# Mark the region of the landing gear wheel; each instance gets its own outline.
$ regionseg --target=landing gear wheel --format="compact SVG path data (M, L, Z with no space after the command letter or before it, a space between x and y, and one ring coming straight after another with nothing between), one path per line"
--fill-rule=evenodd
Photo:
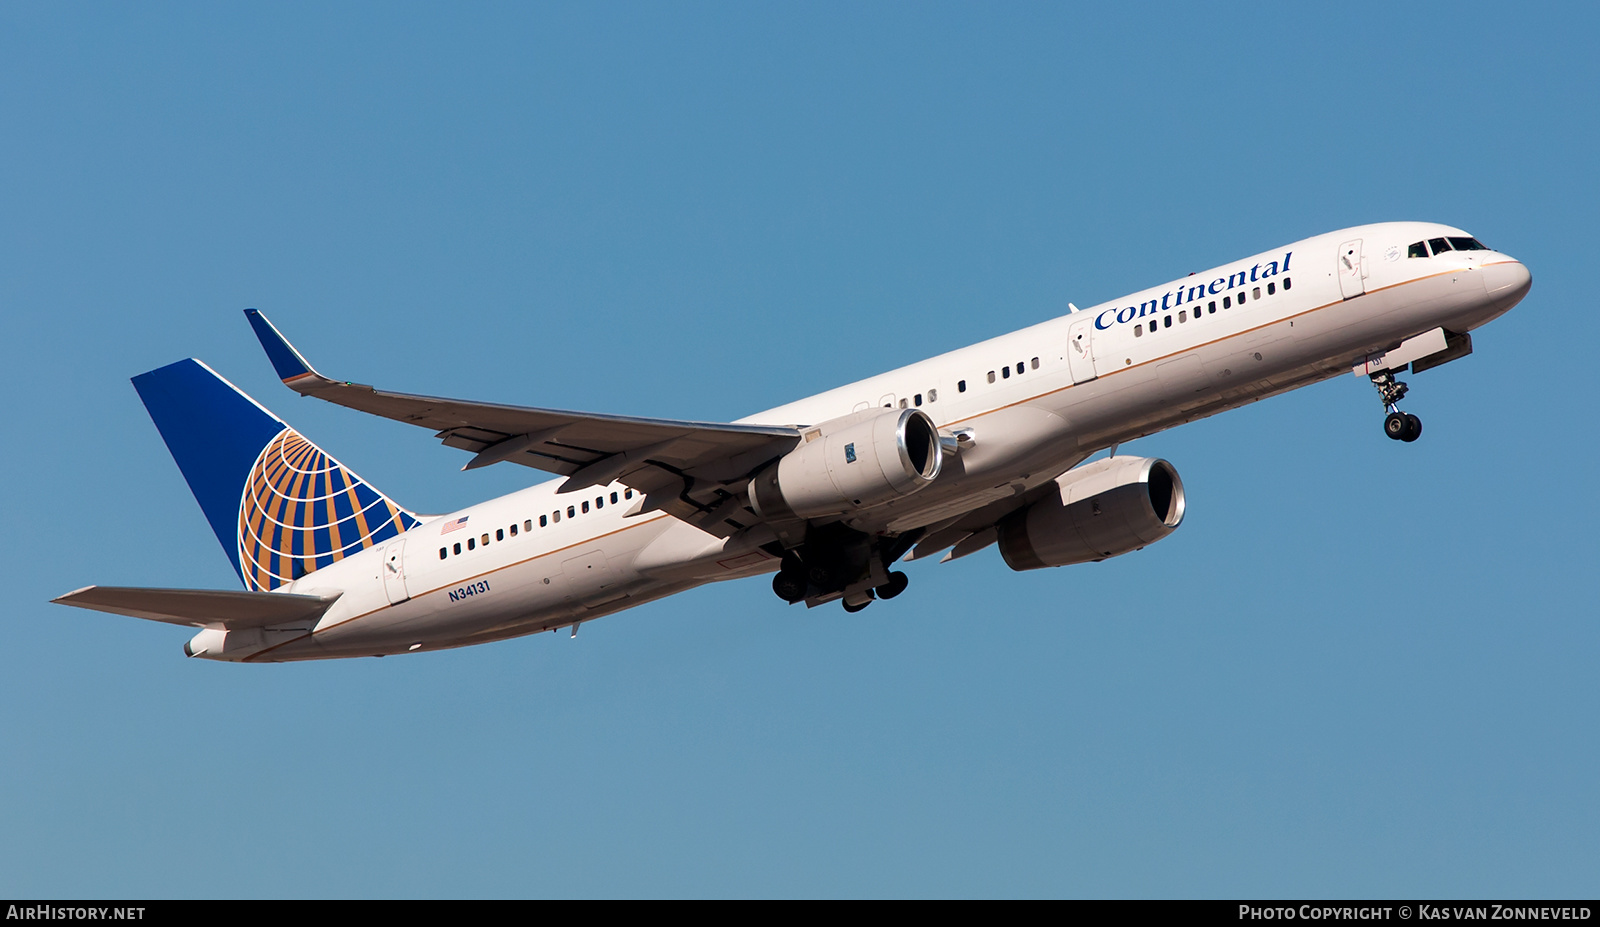
M894 598L904 591L909 586L909 579L903 572L895 571L889 574L889 579L886 583L875 588L875 592L878 598L886 600Z
M1408 433L1413 430L1407 414L1399 412L1392 412L1386 418L1384 424L1384 432L1390 439L1399 440L1405 440ZM1420 434L1420 420L1415 430Z
M791 604L804 599L807 587L806 578L802 572L784 570L775 575L772 584L773 591L778 597Z
M873 602L873 594L870 590L866 592L853 595L843 600L842 605L844 609L847 613L855 613L864 609Z
M1409 443L1417 440L1422 435L1422 424L1419 418L1413 414L1406 413L1404 416L1407 422L1407 428L1405 433L1401 436L1401 440Z

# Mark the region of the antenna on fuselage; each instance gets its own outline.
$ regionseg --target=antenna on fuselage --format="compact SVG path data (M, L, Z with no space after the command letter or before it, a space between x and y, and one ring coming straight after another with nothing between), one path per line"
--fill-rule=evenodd
M1071 313L1076 313L1082 310L1076 307L1073 303L1069 301L1068 306Z

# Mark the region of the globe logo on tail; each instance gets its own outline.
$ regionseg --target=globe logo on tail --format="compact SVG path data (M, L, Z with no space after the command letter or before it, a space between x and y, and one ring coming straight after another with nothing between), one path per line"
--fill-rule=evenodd
M285 427L263 447L246 481L239 508L238 533L238 564L248 589L272 590L350 555L383 542L416 525L419 521L291 428Z

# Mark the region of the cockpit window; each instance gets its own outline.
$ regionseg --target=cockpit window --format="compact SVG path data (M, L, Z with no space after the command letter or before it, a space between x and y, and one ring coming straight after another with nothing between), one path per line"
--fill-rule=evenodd
M1434 255L1452 250L1448 242L1444 237L1429 239L1428 243Z
M1424 242L1418 241L1409 245L1408 254L1408 258L1427 258L1429 255Z
M1490 250L1474 238L1470 237L1450 237L1448 240L1455 250L1459 251Z

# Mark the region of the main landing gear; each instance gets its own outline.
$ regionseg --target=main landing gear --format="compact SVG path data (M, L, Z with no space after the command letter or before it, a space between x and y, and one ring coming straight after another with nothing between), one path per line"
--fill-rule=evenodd
M1384 433L1391 439L1403 441L1408 443L1416 440L1422 435L1422 422L1417 416L1399 410L1398 403L1408 391L1408 385L1396 380L1392 372L1385 370L1371 375L1370 379L1379 392L1388 413L1384 422Z
M813 540L784 554L779 571L772 579L773 592L790 605L809 600L812 605L838 598L846 612L859 612L878 599L892 599L908 589L909 579L903 572L888 570L888 566L908 549L915 535L874 543L865 535L843 529L814 531Z
M796 557L792 562L798 566L794 569L790 568L791 558L786 557L780 570L773 578L772 587L775 594L781 599L791 604L797 603L805 598L808 582L803 568Z
M848 613L855 613L864 609L876 599L892 599L904 591L909 586L909 580L905 573L898 571L891 571L887 581L881 585L845 595L842 600L842 607Z
M803 601L811 587L809 573L795 558L793 568L786 557L785 564L771 581L774 594L791 605ZM902 571L891 571L885 583L843 597L842 602L845 611L853 613L860 611L876 599L892 599L905 591L909 584L909 578Z

